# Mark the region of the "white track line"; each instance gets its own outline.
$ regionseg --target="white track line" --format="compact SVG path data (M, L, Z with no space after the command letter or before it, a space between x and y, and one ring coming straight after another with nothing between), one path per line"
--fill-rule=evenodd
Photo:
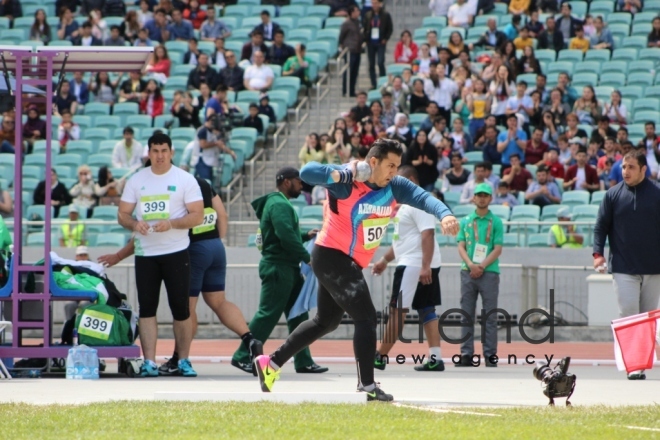
M429 407L412 405L404 404L398 402L394 402L393 405L398 407L414 409L431 412L440 413L452 413L468 415L488 416L493 417L501 417L501 415L496 414L466 411L447 409L443 409L435 407Z
M635 426L617 425L612 425L610 426L635 430L650 431L656 432L660 432L660 429L656 428L640 427Z

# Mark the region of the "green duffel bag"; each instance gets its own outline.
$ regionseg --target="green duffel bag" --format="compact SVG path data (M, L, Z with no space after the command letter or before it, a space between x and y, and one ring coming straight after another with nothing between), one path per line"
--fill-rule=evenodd
M78 334L78 343L90 346L127 346L133 344L129 336L131 333L130 325L123 313L116 308L107 305L93 304L84 308L81 313L77 316L75 324Z

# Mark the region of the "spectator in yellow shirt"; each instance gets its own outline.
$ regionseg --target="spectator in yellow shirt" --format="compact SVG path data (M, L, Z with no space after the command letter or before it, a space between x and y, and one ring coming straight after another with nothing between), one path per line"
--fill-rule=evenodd
M527 14L528 10L529 10L531 1L529 0L511 0L509 6L509 12L514 15L523 15Z
M581 50L586 53L590 46L590 42L589 39L585 39L584 30L582 26L577 26L575 29L575 37L570 40L569 49L574 49Z
M532 47L534 40L529 35L529 29L525 26L520 29L519 36L513 40L514 45L517 50L524 50L524 48L529 46Z

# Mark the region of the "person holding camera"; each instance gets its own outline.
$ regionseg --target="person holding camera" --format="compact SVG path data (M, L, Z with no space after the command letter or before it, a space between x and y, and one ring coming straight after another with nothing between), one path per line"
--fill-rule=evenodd
M218 119L214 118L208 118L205 123L198 131L194 141L193 151L191 159L191 163L195 168L195 175L200 178L213 181L213 172L220 164L219 155L223 152L229 155L235 160L237 156L222 140L222 129L217 125Z
M71 188L69 192L73 199L72 203L78 207L87 209L87 218L91 218L94 207L97 205L97 198L100 194L97 193L97 187L93 179L90 167L87 165L83 165L78 168L78 182Z
M193 127L196 129L202 125L199 118L199 106L194 104L196 101L191 93L187 91L176 91L174 95L174 100L171 108L171 112L179 121L179 127Z
M404 152L402 144L395 140L379 139L373 144L364 161L353 161L344 166L328 165L310 162L301 170L301 178L311 185L321 185L327 188L328 202L322 230L318 234L313 252L311 265L319 284L317 315L296 328L285 342L270 356L258 356L254 363L259 377L262 391L269 393L280 374L280 368L294 355L339 326L346 312L352 317L354 324L354 351L358 372L358 391L366 393L368 401L393 401L393 396L384 392L374 379L377 316L363 272L378 249L389 224L392 212L397 203L406 204L431 214L440 219L443 233L454 236L458 231L458 223L447 206L410 181L396 174Z

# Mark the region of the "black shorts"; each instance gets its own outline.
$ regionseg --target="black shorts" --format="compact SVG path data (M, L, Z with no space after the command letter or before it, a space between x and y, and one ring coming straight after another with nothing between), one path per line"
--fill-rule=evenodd
M439 276L440 268L432 269L432 283L427 285L419 283L419 274L422 268L409 266L398 266L395 270L393 281L392 294L390 302L390 307L395 308L402 308L418 310L439 305L441 305L441 293Z

